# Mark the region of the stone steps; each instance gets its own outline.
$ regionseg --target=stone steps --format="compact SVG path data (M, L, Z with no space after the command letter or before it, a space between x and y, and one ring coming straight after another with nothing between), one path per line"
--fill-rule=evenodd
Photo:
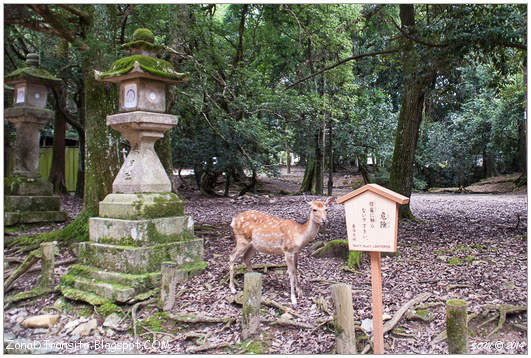
M122 303L126 302L131 299L136 295L136 290L132 287L108 282L93 280L79 276L74 279L73 283L73 287L76 289L87 292L92 292L99 296L113 301Z
M71 299L84 301L94 305L100 305L108 302L125 303L133 299L139 294L151 290L160 285L160 272L154 272L143 274L126 274L118 272L106 271L98 269L92 266L82 265L77 264L71 266L67 274L62 276L60 289L64 296ZM191 263L186 263L177 269L179 277L178 282L182 282L194 276L203 272L206 267L204 260Z
M155 286L159 285L160 281L160 272L154 272L142 274L129 274L103 270L90 266L75 264L70 267L69 274L87 278L92 280L101 281L132 287L136 290L148 290Z
M72 287L67 285L60 285L59 288L64 297L72 300L79 301L83 301L96 306L102 305L110 302L110 300L90 292L86 292Z

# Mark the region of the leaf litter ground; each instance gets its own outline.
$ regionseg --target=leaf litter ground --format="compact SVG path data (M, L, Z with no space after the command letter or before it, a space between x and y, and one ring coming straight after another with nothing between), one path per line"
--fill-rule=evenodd
M384 311L391 316L403 305L418 294L428 292L432 296L426 301L429 321L402 318L394 331L385 335L385 352L395 354L420 353L447 353L446 340L433 344L434 340L445 327L445 307L440 304L450 298L463 298L468 302L469 314L482 312L485 304L527 305L527 195L412 194L411 208L418 221L401 221L399 226L398 255L382 257ZM237 319L232 325L210 324L187 326L162 326L171 336L166 335L164 347L140 346L140 353L183 353L199 344L229 343L229 347L210 350L204 353L244 353L252 351L286 354L316 354L333 352L336 336L328 323L316 329L263 324L258 348L240 340L241 306L233 302L227 280L227 261L234 245L229 226L232 217L241 211L253 209L304 222L308 213L308 206L302 196L249 195L236 199L203 197L194 192L184 192L187 213L194 218L197 236L204 238L205 258L209 267L203 274L195 277L176 290L182 292L172 311L193 313L209 316L231 316ZM299 275L304 294L300 299L292 320L315 326L329 318L333 311L330 286L338 281L352 285L355 320L360 321L371 317L371 290L369 260L365 254L360 268L353 272L342 270L346 263L340 258L312 258L310 244L301 251L299 262ZM528 326L526 313L508 317L508 321L501 332L487 339L484 335L497 325L495 321L482 332L470 336L471 353L527 353L527 332L517 326ZM273 268L263 275L263 297L289 307L289 283L284 269ZM334 204L329 210L329 221L315 240L324 241L346 238L343 206ZM59 296L54 294L28 303L22 308L27 315L40 313L43 306L50 306ZM258 254L252 260L253 264L283 264L282 257ZM15 285L15 292L26 289L37 281L39 273L27 273L25 279ZM284 312L266 305L262 310L263 320L274 320ZM36 334L31 329L17 330L17 336L30 339L49 336L51 332ZM4 328L7 332L15 326L10 309L4 316ZM149 318L157 309L148 306L139 313L138 320ZM116 332L111 341L132 341L130 334ZM236 281L240 293L244 277L238 276ZM191 330L201 339L187 339ZM333 195L338 196L349 190L340 189ZM67 269L61 266L55 272L61 274ZM307 200L326 198L308 195ZM495 348L494 342L504 342ZM143 339L152 338L148 333Z

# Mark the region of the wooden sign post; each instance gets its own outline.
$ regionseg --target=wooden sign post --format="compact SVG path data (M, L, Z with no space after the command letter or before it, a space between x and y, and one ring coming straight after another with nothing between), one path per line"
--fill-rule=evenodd
M349 250L370 251L371 265L372 301L374 354L384 354L383 335L382 276L381 271L381 252L395 252L397 247L398 221L398 206L409 203L409 198L376 184L368 184L337 199L336 202L345 205L345 214L349 246Z

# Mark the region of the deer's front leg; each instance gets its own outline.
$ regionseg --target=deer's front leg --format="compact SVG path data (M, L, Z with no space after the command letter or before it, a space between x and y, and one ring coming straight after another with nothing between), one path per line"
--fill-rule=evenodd
M287 269L290 281L290 288L291 302L294 307L298 306L297 305L297 301L295 292L296 286L296 273L295 258L295 254L286 252L285 254L285 258L287 265Z
M234 272L234 266L235 260L241 256L249 247L251 243L244 242L244 240L238 240L238 236L236 236L236 239L237 243L235 248L229 259L229 287L232 293L236 293L236 289L235 289L233 280Z

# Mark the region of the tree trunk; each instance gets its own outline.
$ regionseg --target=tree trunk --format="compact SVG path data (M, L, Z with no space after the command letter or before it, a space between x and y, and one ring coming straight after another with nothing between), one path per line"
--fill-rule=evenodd
M303 180L301 185L300 192L309 192L317 195L322 194L321 167L322 167L320 162L322 158L321 153L319 135L319 131L315 136L315 151L313 157L308 157Z
M428 71L420 66L423 65L421 56L410 41L404 39L405 43L402 51L401 60L404 76L404 89L395 140L389 183L391 189L409 198L412 189L414 160L420 125L422 118L425 93L435 74L432 70ZM414 4L400 4L400 16L403 26L411 33L415 23L415 15ZM400 206L399 217L412 217L409 204Z
M171 177L173 174L173 164L172 160L171 141L171 130L165 133L164 137L155 142L155 150L168 176Z
M78 166L78 170L76 188L76 196L80 198L84 198L85 170L85 145L86 145L84 132L78 133L79 137L79 141L78 145L79 147L79 151L78 160L79 158Z
M332 196L333 188L333 170L334 166L333 145L333 130L332 126L333 124L331 114L329 117L329 126L328 124L329 132L329 152L328 175L327 194L328 196Z
M66 122L62 112L57 110L54 122L54 131L53 154L52 165L50 173L49 180L54 186L54 192L62 193L66 193L65 174L65 148L66 126Z
M90 216L97 215L99 203L108 194L112 192L112 183L120 168L119 161L119 152L116 150L120 134L105 124L106 116L117 113L118 97L118 90L115 85L96 81L94 77L94 70L96 66L100 70L109 68L110 64L102 61L104 48L95 45L83 55L82 67L84 87L85 139L86 139L84 206ZM87 28L86 33L92 35L92 28ZM98 39L88 39L92 41L101 41ZM94 11L94 7L90 8Z
M218 174L207 172L209 171L204 171L201 176L200 185L200 190L203 195L212 196L216 196L215 187L217 181L218 175Z

